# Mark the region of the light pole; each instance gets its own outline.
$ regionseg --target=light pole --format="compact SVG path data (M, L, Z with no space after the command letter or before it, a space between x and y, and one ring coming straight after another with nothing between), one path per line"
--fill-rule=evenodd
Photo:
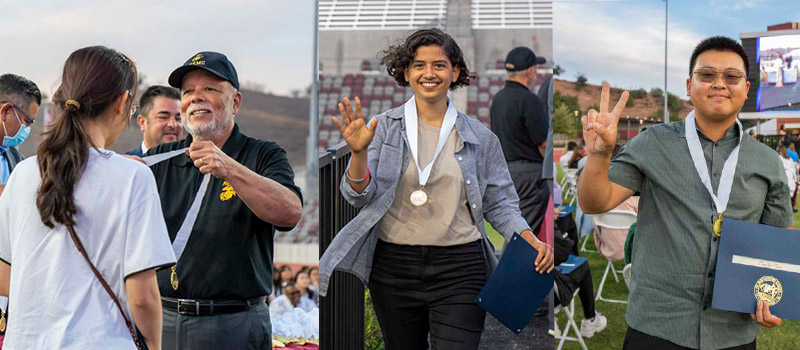
M668 0L664 0L665 4L665 53L664 84L664 122L669 124L668 98L669 94L667 88L667 73L668 69L667 64L667 55L668 39L667 41L668 33Z

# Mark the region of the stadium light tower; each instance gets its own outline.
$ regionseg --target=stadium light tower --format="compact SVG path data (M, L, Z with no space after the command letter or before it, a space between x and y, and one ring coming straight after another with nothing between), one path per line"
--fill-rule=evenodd
M667 55L668 39L667 41L668 33L668 0L664 0L665 4L665 52L664 83L664 122L669 124L668 98L669 94L667 88L667 78L668 74L667 73L668 69L667 62Z

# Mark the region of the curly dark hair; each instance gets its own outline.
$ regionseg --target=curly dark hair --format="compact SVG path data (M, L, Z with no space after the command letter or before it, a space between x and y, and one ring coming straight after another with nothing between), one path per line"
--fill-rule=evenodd
M409 84L404 75L405 69L409 67L415 57L417 49L422 46L426 46L435 45L441 47L451 63L453 67L459 66L460 70L457 80L450 85L449 89L454 90L460 87L469 85L470 81L469 75L470 73L465 61L463 53L461 49L453 38L439 29L433 28L419 30L413 33L397 44L389 46L387 49L382 51L383 56L380 61L386 67L388 74L394 78L399 86L408 86Z

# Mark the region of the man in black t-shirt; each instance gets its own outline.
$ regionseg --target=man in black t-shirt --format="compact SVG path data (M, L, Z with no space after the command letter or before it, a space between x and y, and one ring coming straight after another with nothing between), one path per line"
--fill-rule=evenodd
M519 204L521 213L533 230L537 233L546 214L550 190L542 178L543 158L546 148L549 125L549 119L542 100L531 91L536 81L536 64L545 64L545 58L537 57L532 50L526 47L516 47L508 53L505 63L508 78L504 87L494 97L490 109L491 129L499 138L508 166L509 170L520 200Z
M271 349L271 325L265 297L272 292L273 236L276 228L286 230L296 225L302 214L302 202L300 190L293 182L294 175L285 152L277 143L254 139L242 134L234 120L242 101L236 70L224 54L213 52L199 52L169 76L169 84L181 90L181 122L190 135L185 140L157 146L147 152L146 156L189 148L174 157L151 166L158 188L169 234L178 259L175 269L164 269L157 273L163 308L163 349ZM207 190L200 192L206 176Z

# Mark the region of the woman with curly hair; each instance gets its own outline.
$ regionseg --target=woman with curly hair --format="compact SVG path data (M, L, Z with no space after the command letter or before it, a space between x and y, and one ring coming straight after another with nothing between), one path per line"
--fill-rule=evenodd
M517 232L540 253L533 264L539 273L550 271L553 265L552 249L534 236L518 209L518 199L497 137L478 121L458 112L447 96L448 91L469 84L469 72L461 50L452 37L437 29L424 29L412 33L404 41L385 50L381 61L400 86L410 86L415 95L401 107L391 109L372 119L368 127L362 114L360 98L355 97L355 109L347 97L339 104L340 118L333 117L352 153L349 166L339 186L344 198L354 206L362 208L359 214L339 232L320 260L320 294L325 296L333 269L355 273L369 288L387 349L472 349L477 349L486 314L474 301L497 262L484 228L484 218L507 239Z

